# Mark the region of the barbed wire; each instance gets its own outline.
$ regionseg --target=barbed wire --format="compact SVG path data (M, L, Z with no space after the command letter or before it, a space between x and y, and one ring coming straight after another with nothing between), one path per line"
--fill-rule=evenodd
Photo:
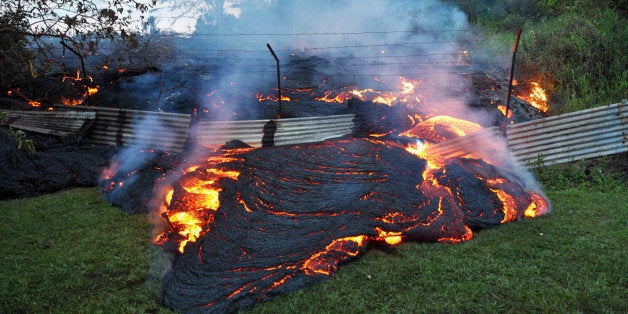
M351 32L312 32L290 33L195 33L189 34L167 33L160 33L150 34L150 36L175 37L194 37L198 36L203 37L231 37L254 36L258 37L261 36L330 36L363 35L373 35L396 34L417 34L417 31L413 30L393 30L389 31L373 31ZM468 29L450 30L435 30L421 29L421 33L439 33L462 32L471 32L473 31Z
M284 55L282 66L293 72L303 68L314 70L313 74L325 77L386 77L380 74L357 73L357 72L381 70L385 73L393 69L407 72L390 75L401 76L460 75L460 67L472 68L471 64L478 62L485 67L508 68L508 57L513 53L505 47L486 51L476 51L472 50L476 43L483 43L484 39L479 36L455 35L461 39L426 40L383 42L369 42L350 44L291 48L275 47L275 51L290 54L290 58ZM307 36L349 36L403 34L427 35L428 38L438 38L429 34L456 33L472 33L470 29L452 29L450 30L421 30L421 32L405 30L347 32L239 33L196 33L184 38L179 34L153 34L146 36L167 37L178 37L174 42L166 42L165 50L152 52L148 50L129 53L129 64L135 60L140 60L166 66L171 65L214 67L216 73L231 69L235 72L274 78L276 65L269 56L268 50L260 44L260 49L248 49L252 43L245 40L241 46L238 42L220 41L220 46L210 41L195 41L195 37L221 37L232 38L274 36L286 37ZM125 50L103 49L101 60L114 60ZM307 56L316 56L319 51L321 60L329 63L320 68L316 60L308 61ZM343 68L355 73L344 75L340 73L329 74L321 71L342 71ZM205 43L210 43L205 47L201 47ZM175 77L181 73L176 73L171 77Z
M421 45L425 46L437 44L460 44L460 40L446 40L444 41L429 41L413 42L393 43L371 44L364 44L348 45L338 46L316 47L291 48L283 49L274 49L275 51L284 52L307 51L338 49L372 48L388 47L392 47L415 46ZM231 48L227 49L205 49L202 51L211 52L218 52L225 53L230 52L253 53L263 53L267 54L269 52L267 50L259 49L260 50L244 49L236 49ZM481 40L477 40L478 42Z

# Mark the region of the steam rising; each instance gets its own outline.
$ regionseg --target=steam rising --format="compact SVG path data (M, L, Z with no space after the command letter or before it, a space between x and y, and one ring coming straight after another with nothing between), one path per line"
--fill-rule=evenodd
M427 97L425 104L436 106L441 113L469 117L464 111L464 92L466 85L455 67L460 61L461 46L468 27L466 16L457 8L435 0L417 1L390 1L368 0L336 1L225 1L222 10L205 2L196 6L199 18L190 39L180 42L184 51L195 51L202 54L201 58L218 66L220 71L211 74L217 79L207 82L201 96L212 95L199 101L210 111L217 101L225 101L236 114L253 106L254 101L246 98L258 92L273 93L275 62L266 48L267 42L275 49L282 63L285 80L305 80L319 86L323 83L321 77L335 76L334 87L377 88L381 90L398 90L399 75L422 81L421 87ZM323 59L311 73L299 72L299 68L290 68L292 61L316 57ZM223 120L239 119L237 116L221 114L210 119ZM230 89L237 90L238 96L234 98Z

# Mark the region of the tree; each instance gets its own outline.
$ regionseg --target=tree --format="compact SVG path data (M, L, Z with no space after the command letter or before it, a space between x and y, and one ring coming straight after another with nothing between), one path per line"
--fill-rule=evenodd
M49 0L45 1L35 0L16 0L0 2L0 61L3 74L0 78L0 84L4 85L28 75L34 75L34 51L40 56L49 54L49 47L43 38L58 38L71 45L75 50L84 55L96 52L99 40L107 38L112 39L134 40L134 34L142 29L141 22L144 18L143 14L156 4L156 0Z

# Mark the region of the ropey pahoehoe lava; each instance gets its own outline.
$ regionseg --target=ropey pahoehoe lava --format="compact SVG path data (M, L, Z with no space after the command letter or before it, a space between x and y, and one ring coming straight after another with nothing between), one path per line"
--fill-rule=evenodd
M523 179L507 168L495 166L476 158L454 158L442 160L425 156L415 146L378 138L350 138L311 144L260 148L210 149L193 164L185 169L180 177L164 194L163 215L168 222L168 229L156 237L154 242L177 256L163 282L165 303L181 311L199 310L232 311L318 282L330 276L342 265L363 254L371 241L394 245L404 241L455 243L472 239L473 230L492 227L517 220L524 216L533 217L549 212L549 202L540 194L527 188Z

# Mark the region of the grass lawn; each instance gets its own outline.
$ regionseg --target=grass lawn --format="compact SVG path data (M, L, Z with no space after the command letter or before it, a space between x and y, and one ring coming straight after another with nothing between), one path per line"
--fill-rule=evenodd
M476 233L471 241L456 245L416 243L403 243L392 249L373 249L357 260L344 266L327 281L253 307L246 312L498 312L628 312L627 264L628 224L628 195L625 184L607 191L596 188L572 188L549 191L549 197L553 203L553 211L548 217L525 220ZM131 216L105 202L96 189L74 189L40 197L0 202L0 210L3 218L0 227L0 312L154 312L169 311L160 304L160 274L168 261L150 244L150 225L144 215Z
M144 215L131 216L112 206L101 197L97 189L74 189L49 195L0 203L2 222L0 226L0 263L2 267L0 274L0 313L28 312L32 313L49 312L103 312L107 313L156 311L160 309L160 273L166 263L150 242L151 226Z

